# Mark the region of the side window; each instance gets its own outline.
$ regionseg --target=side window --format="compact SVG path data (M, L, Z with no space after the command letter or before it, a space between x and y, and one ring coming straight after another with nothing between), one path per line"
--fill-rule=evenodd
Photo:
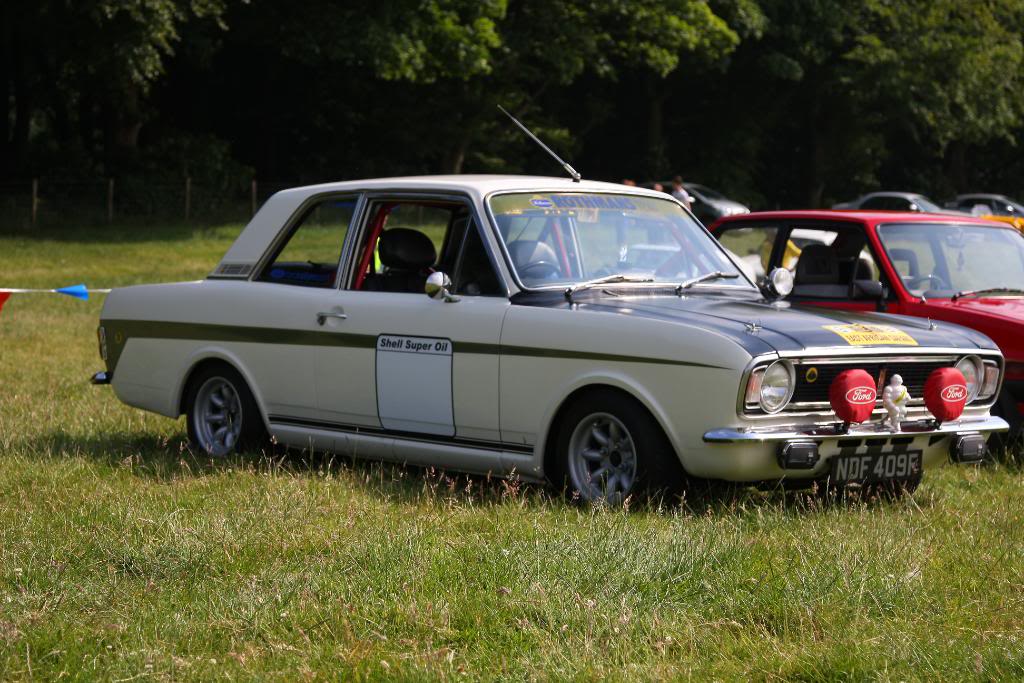
M356 197L336 197L321 201L309 209L292 230L290 235L263 269L257 279L261 281L308 287L332 287L337 273L342 248L354 214L356 203Z
M758 227L733 228L718 232L716 236L723 246L742 263L747 275L752 277L755 282L766 275L769 269L769 262L778 232L776 227Z
M352 290L423 294L426 280L431 273L440 270L452 277L455 292L468 295L504 295L503 290L488 258L477 227L466 204L455 201L382 200L371 206L360 245L355 254L356 270Z

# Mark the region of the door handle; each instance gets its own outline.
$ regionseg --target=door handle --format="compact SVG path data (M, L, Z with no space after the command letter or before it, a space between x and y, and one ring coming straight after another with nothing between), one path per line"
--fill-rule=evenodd
M321 326L323 326L328 318L335 318L341 320L346 320L348 316L343 312L318 312L316 316L317 323Z

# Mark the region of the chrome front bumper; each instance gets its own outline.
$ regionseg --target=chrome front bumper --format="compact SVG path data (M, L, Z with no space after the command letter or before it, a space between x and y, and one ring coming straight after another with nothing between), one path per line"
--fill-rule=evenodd
M852 425L844 433L834 424L788 425L771 427L761 426L714 429L705 433L702 440L707 443L764 443L827 440L852 438L867 439L887 439L898 436L963 435L1007 431L1009 425L1001 418L989 415L978 417L966 417L936 426L933 420L919 420L903 423L899 433L875 423L868 423L860 425Z

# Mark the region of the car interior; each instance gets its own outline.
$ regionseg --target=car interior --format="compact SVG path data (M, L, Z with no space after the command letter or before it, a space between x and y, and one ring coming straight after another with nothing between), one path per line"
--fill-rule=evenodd
M821 234L836 234L830 245L824 242L808 243L803 246L796 263L792 296L797 297L840 299L859 299L861 291L872 288L867 283L880 281L880 274L868 249L865 235L858 229L831 229ZM812 232L806 228L801 228L802 233Z
M370 218L364 240L359 252L359 265L352 288L356 290L423 294L426 280L431 273L438 271L448 274L452 280L454 293L475 296L495 296L505 294L485 248L479 229L467 206L460 202L428 201L389 201L376 203L370 210Z

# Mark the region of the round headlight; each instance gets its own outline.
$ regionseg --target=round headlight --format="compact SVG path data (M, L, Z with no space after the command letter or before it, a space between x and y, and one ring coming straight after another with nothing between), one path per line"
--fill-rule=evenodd
M775 413L783 409L788 403L791 398L794 387L794 372L791 365L784 361L776 361L767 368L762 377L759 402L762 409L767 413Z
M967 403L971 402L978 396L984 376L983 366L981 360L976 356L967 356L959 360L955 367L963 374L966 381L967 393Z

